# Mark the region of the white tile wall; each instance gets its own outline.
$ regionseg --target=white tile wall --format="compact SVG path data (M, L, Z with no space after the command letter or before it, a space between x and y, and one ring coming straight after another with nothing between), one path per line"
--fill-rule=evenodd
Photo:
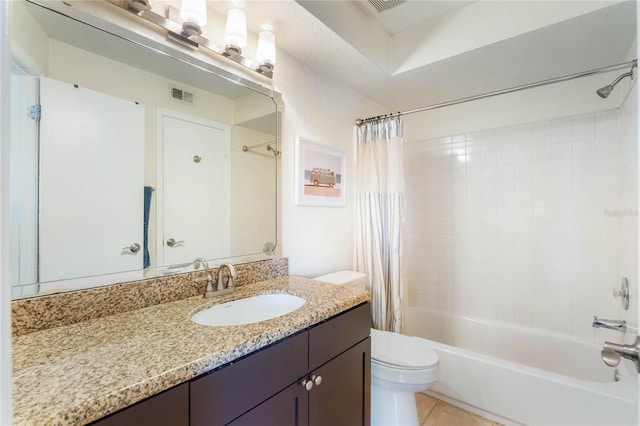
M410 306L420 306L477 317L490 318L589 338L593 338L592 315L616 318L625 315L635 323L638 314L624 314L612 294L622 275L628 275L637 290L638 193L637 108L630 104L623 109L441 138L405 143L406 203L407 208L405 256L408 274Z

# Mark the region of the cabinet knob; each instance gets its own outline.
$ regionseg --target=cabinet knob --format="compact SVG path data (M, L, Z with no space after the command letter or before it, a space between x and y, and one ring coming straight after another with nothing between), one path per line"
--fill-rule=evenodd
M307 391L310 391L313 387L314 384L313 379L305 379L302 381L302 385L304 386Z
M313 376L312 379L315 385L318 386L322 383L322 377L320 376Z

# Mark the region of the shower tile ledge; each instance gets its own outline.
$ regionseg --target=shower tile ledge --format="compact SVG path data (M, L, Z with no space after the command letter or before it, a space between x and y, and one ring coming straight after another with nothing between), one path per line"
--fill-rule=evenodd
M303 278L286 276L240 287L232 293L208 300L199 296L18 336L13 338L13 405L15 425L87 424L200 375L318 323L369 300L369 292L345 286L337 286ZM195 324L188 318L191 312L203 305L209 305L254 295L274 292L284 292L305 298L306 303L302 308L281 317L244 326L211 327Z

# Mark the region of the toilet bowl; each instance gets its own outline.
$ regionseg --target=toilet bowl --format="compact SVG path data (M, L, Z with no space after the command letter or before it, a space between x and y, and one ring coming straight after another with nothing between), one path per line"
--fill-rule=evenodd
M425 339L403 335L396 333L371 329L371 425L378 426L415 426L419 425L416 403L414 393L423 391L427 389L438 380L439 370L438 356ZM352 271L341 271L313 278L316 280L334 284L347 285L365 288L368 282L365 274Z

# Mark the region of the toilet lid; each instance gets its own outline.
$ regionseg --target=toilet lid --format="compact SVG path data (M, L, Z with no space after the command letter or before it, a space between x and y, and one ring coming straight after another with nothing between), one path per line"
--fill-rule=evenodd
M352 271L344 270L346 271L340 271L328 274L313 278L315 280L324 282L334 284L348 285L361 288L363 289L367 287L368 283L368 279L366 274L360 272Z
M411 336L406 336L401 334L371 329L371 357L374 362L379 362L407 369L423 369L432 367L438 363L438 358L437 353L433 350L425 339Z

